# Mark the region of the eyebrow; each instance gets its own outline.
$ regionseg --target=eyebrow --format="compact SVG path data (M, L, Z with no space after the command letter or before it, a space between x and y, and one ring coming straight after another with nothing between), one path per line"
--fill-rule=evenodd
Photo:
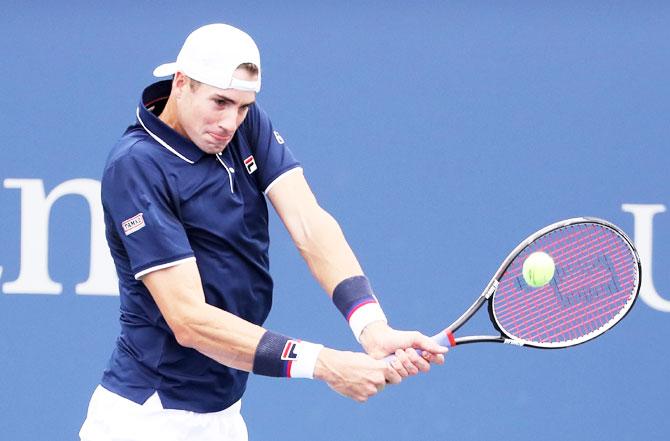
M217 94L216 93L213 97L214 99L221 100L228 103L242 107L247 107L255 103L255 100L247 103L241 103L225 96Z

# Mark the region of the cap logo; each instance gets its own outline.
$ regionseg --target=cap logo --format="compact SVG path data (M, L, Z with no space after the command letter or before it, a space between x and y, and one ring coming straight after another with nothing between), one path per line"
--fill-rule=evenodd
M143 218L143 213L138 213L138 214L122 222L122 227L126 236L127 236L143 228L145 225Z

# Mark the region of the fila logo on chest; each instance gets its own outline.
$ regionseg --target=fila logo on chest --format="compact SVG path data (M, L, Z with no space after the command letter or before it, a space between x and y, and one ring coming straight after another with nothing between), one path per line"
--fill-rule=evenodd
M245 159L244 162L246 169L249 174L251 174L257 170L257 166L254 159L253 155L251 155Z

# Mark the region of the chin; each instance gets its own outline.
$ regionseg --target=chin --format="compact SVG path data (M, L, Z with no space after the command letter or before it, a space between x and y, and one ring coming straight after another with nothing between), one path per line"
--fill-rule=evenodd
M221 152L225 149L227 145L213 144L210 142L206 142L197 146L203 151L208 154L216 154Z

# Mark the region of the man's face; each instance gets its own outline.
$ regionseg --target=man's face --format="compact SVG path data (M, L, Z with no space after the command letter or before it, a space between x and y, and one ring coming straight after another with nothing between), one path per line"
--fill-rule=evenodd
M242 91L234 89L221 89L205 84L193 84L190 79L179 72L175 82L177 97L177 109L179 124L177 130L187 137L203 151L210 154L215 154L223 151L233 137L237 129L246 117L249 107L255 100L256 93L251 91ZM235 71L234 77L243 80L252 81L257 77L244 69L239 69Z

